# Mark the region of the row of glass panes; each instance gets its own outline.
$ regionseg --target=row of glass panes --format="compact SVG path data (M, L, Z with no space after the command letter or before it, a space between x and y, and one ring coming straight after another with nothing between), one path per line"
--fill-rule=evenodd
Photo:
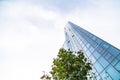
M93 35L87 31L83 29L80 30L83 31L83 33L87 34L88 33L89 35L92 35L92 40L94 40L95 41L96 40L96 42L100 44L101 42L103 42L101 45L105 49L109 48L110 44L106 43L105 41L102 41L102 40ZM113 47L112 46L110 47L109 52L115 56L118 54L120 54L120 50L116 49L115 47ZM90 38L91 36L89 36ZM89 42L90 40L88 40ZM92 43L92 41L90 43ZM84 36L85 37L85 36ZM96 39L97 39L97 40ZM94 43L95 44L95 43ZM119 59L120 59L120 58Z
M72 32L77 34L73 34L76 36L72 37L77 39L77 44L75 45L79 44L80 43L80 45L78 46L80 46L84 49L86 47L84 47L87 42L88 41L86 41L82 38L81 37L78 33L74 32L74 30L72 31L71 29L71 33ZM78 38L78 36L79 36L79 37ZM78 42L79 42L79 43L78 43Z
M116 64L116 66L115 66L117 70L120 70L120 67L118 67L117 63L119 63L120 61L112 55L110 53L108 53L108 51L104 52L102 56L106 59L106 61L108 61L109 62L109 65L111 63L114 66ZM94 53L93 53L94 56L97 56L97 54L96 55L94 55ZM99 54L99 53L98 53ZM103 59L104 60L104 59ZM105 61L104 61L105 62ZM107 63L107 62L106 62Z
M72 42L73 46L71 46L73 51L78 51L78 48L76 42L74 38L74 36L71 30L70 31L69 29L68 34L69 32L70 42ZM71 36L72 36L72 37L71 38ZM74 41L73 42L73 40L74 40Z
M107 49L109 46L109 44L103 43L102 43L101 47L102 45L102 47ZM100 44L100 40L96 40L99 42ZM118 63L117 66L118 68L118 66L120 63ZM106 61L105 59L106 63L109 63ZM95 38L92 39L95 40ZM103 66L105 67L104 64ZM102 60L104 60L103 58ZM100 57L100 59L101 59L101 58Z
M87 42L91 44L92 46L96 47L98 45L88 37L81 32L79 30L78 33L84 38L85 38L84 42L86 43ZM86 40L87 40L87 41L86 42Z
M98 63L96 58L95 60L95 56L94 58L92 53L90 53L89 49L85 52L89 55L92 55L88 58L92 60L92 63L97 62L95 64L97 64ZM99 68L102 68L100 69L104 70L102 66L98 64L96 67L98 73L100 73L100 72ZM99 65L100 67L98 67ZM88 53L89 53L90 54L88 54ZM96 65L94 65L94 66L95 66Z
M87 51L86 53L88 53ZM92 47L92 49L93 49L93 48Z
M67 31L67 28L66 30L66 35L67 33L66 37L68 41L67 43L70 50L74 50L73 49L72 45L73 46L71 39L70 41L70 35Z
M103 57L101 57L98 59L98 61L96 61L96 63L94 65L96 65L96 63L98 64L98 62L101 63L99 64L99 68L98 68L98 65L95 67L98 68L97 71L101 72L104 68L107 67L110 63L107 62L107 60L104 59ZM118 74L119 72L117 72L117 70L114 71ZM118 68L119 62L118 65L116 65ZM102 68L102 66L104 67ZM103 65L101 66L101 65ZM101 64L101 65L100 65Z
M98 49L100 53L104 50L102 49L106 49L109 48L110 45L108 43L104 42L100 45L104 48L100 48ZM119 51L113 48L109 50L113 52L113 53L117 52ZM101 42L103 41L99 39L97 40L99 44ZM92 38L94 40L96 40L97 39L94 35ZM91 46L90 50L93 51L93 48ZM106 57L108 58L110 54L109 53ZM108 60L113 60L111 58ZM90 44L92 42L91 40ZM89 39L88 41L90 41ZM113 56L112 58L114 58ZM84 37L85 37L85 36L84 35ZM86 44L86 41L85 42ZM114 50L115 51L113 51L113 50ZM117 67L118 67L118 66L117 65Z
M94 65L95 67L95 68L99 74L103 79L104 80L106 78L108 78L108 80L114 80L112 79L117 80L118 80L119 76L118 78L118 72L112 67L113 66L109 67L111 65L107 66L109 64L107 63L108 64L104 67L108 67L107 68L104 68L101 64L99 59L98 61L96 61ZM104 73L108 71L108 69L111 70L109 69L114 70L113 73L117 74L117 79L116 76L112 76L111 72L110 74ZM104 58L101 57L102 62L101 60L102 64L104 59L105 62ZM106 62L107 62L107 61L106 60ZM104 62L104 64L105 64L105 63ZM99 67L98 68L98 66L99 66ZM106 75L106 76L105 77L105 75ZM108 76L107 77L107 75L108 75Z
M106 66L102 65L105 67L109 64L108 63L106 60L102 59L102 56L100 59L104 60L105 64L107 63L107 65ZM104 48L108 48L108 46L104 45ZM93 52L93 47L92 50ZM91 50L91 49L90 48L90 50ZM99 53L98 52L98 54L99 54ZM94 56L95 56L95 55L94 54ZM118 64L119 64L119 63L118 62ZM117 66L118 68L118 65Z
M74 34L73 34L72 30L70 30L68 31L70 38L71 42L72 40L73 46L70 47L74 47L74 50L72 51L78 51L78 48L76 42L74 38ZM69 27L69 29L70 29L70 28ZM72 37L71 38L71 36L72 36Z
M82 36L85 37L85 35L89 37L86 38L91 37L91 39L88 40L88 41L90 41L89 43L91 43L92 44L93 43L95 45L95 42L94 41L96 41L97 44L100 44L103 41L95 36L96 36L90 33L89 32L77 26L77 27L73 25L75 27L70 26L74 29L77 30L79 32L79 34L81 34ZM109 47L109 44L105 42L104 42L104 44L102 44L102 47L107 48ZM90 41L92 39L93 41ZM81 32L83 32L81 33ZM84 35L84 34L86 34ZM86 39L87 40L87 39Z
M109 65L106 70L107 70L107 71L111 76L113 79L114 80L120 80L120 73L116 70L115 69L113 66Z

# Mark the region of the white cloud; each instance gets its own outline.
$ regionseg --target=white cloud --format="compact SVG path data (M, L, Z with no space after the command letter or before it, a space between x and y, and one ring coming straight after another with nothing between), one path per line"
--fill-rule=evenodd
M0 35L0 49L3 54L1 56L4 58L1 58L0 63L2 65L0 68L2 70L0 73L1 74L0 79L3 80L17 80L31 80L36 79L34 80L39 80L40 75L43 70L48 71L50 70L50 65L52 65L52 61L53 57L55 57L59 48L63 46L62 45L64 41L64 35L62 36L60 35L65 33L61 32L62 29L60 30L59 31L57 27L54 27L57 25L51 25L47 24L50 20L51 24L52 24L57 21L54 21L61 16L60 15L55 13L55 12L43 9L41 6L27 3L5 2L2 10L0 22L1 26ZM35 24L34 21L40 23L42 23L38 25L33 25ZM30 19L33 20L31 23ZM46 28L43 27L48 27ZM57 30L58 32L55 31Z

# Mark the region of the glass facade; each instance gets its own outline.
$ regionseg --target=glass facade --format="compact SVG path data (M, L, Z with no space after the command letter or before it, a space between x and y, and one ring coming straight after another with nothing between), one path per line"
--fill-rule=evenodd
M86 57L90 60L91 60L91 61L93 65L93 70L96 74L96 76L97 80L120 80L120 50L103 40L99 38L91 33L76 25L70 22L68 22L68 23L65 27L65 35L66 39L64 45L62 46L66 49L69 49L73 51L78 51L80 50L84 51Z

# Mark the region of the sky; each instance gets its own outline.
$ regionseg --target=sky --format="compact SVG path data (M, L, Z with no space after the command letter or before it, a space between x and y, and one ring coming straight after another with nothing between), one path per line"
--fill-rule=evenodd
M62 46L64 42L65 38L64 37L64 26L68 23L66 22L70 21L78 25L94 34L99 37L103 39L113 45L119 49L120 49L120 17L120 0L0 0L0 80L40 80L40 76L41 76L43 71L49 72L50 71L53 59L54 58L56 57L57 53Z

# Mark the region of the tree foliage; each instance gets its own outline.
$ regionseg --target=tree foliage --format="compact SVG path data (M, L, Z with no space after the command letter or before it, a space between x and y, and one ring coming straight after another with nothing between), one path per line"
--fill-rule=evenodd
M89 73L92 69L91 64L87 59L86 57L85 59L84 53L81 51L75 52L69 51L71 50L66 50L62 48L61 48L58 53L57 58L56 57L53 61L52 69L50 73L52 74L52 76L53 80L88 80L88 76L90 79L89 75L90 75Z

